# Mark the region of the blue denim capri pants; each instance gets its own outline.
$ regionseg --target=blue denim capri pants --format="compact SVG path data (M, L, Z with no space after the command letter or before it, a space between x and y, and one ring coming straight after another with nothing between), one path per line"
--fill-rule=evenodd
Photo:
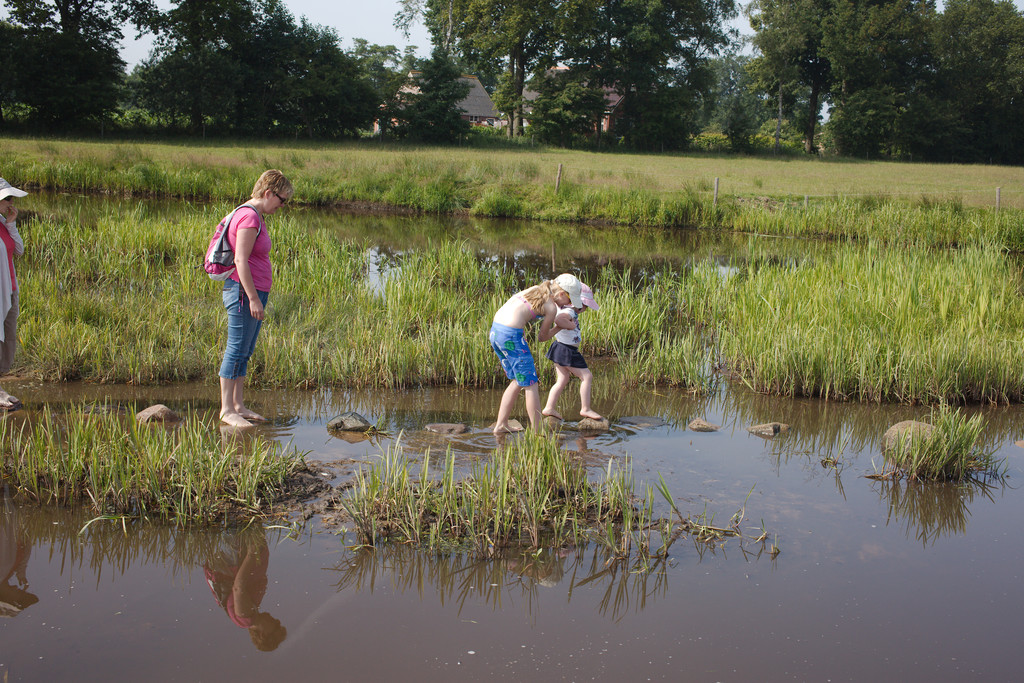
M239 283L232 280L226 280L222 292L222 299L228 315L228 336L223 361L218 375L228 380L246 376L248 362L254 350L262 322L252 317L249 305L249 298ZM268 292L258 291L259 299L265 308L269 296Z

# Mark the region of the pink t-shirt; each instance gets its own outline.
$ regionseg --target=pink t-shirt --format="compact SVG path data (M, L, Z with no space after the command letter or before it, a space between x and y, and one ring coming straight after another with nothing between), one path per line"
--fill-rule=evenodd
M257 290L267 292L271 291L272 279L272 268L269 256L272 244L266 225L261 216L256 210L250 207L243 207L236 211L229 226L228 240L232 250L236 250L236 236L239 228L245 228L260 229L248 261L254 284ZM230 276L231 280L240 282L237 271Z
M12 290L17 292L18 288L13 259L15 252L14 239L10 235L5 224L0 222L0 238L3 242L7 252L8 262L12 284Z

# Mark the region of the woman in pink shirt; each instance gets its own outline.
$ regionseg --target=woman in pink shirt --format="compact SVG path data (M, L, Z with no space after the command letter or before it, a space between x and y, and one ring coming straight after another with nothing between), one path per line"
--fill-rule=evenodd
M264 216L273 214L290 199L294 191L291 183L279 170L268 170L261 175L254 186L250 201L235 211L228 227L228 241L234 252L236 270L224 284L222 299L228 314L228 337L223 361L219 372L221 393L220 421L234 427L250 427L253 421L262 421L266 418L245 407L243 399L243 390L248 362L254 350L256 340L265 315L265 309L272 283L272 271L270 259L271 240L264 221Z

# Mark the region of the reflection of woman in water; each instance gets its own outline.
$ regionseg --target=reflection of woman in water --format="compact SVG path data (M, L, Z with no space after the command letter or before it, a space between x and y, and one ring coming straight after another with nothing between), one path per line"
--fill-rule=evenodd
M27 564L30 554L30 546L19 531L16 512L4 497L0 512L0 586L0 617L15 617L25 608L38 602L38 597L27 591L28 583L26 576ZM18 586L10 585L11 579L16 577Z
M258 535L248 534L237 538L228 552L218 552L214 559L204 566L204 575L218 603L237 626L247 629L254 644L260 651L271 651L277 648L287 635L287 631L280 621L259 609L267 587L267 570L269 562L269 550L263 533Z

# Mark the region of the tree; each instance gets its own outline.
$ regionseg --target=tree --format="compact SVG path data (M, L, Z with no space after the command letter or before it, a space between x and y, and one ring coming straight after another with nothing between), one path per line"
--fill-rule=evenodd
M593 83L612 88L623 96L615 132L630 146L649 149L683 147L697 127L699 103L714 83L708 65L709 59L730 41L724 27L724 20L735 15L734 0L567 0L561 4L559 27L562 38L561 55L564 62L574 68L582 68L595 76Z
M289 56L289 77L279 102L285 105L285 110L293 109L298 122L310 137L336 137L356 135L360 129L368 128L377 113L377 93L361 72L357 60L340 50L338 37L333 29L311 25L303 18L294 34L293 51Z
M523 109L525 102L523 97L526 75L535 69L554 65L551 57L555 42L551 34L556 0L404 0L395 25L407 26L421 15L438 46L449 53L457 52L469 67L486 82L491 81L493 65L500 65L502 73L493 96L495 104L508 118L508 132L510 136L521 136L524 122Z
M941 158L1002 163L1019 163L1024 153L1024 16L1009 0L947 0L943 13L937 16L931 30L939 71L940 97L952 107L951 115L955 134L948 149L942 150Z
M357 38L351 55L356 62L363 77L374 91L374 101L378 104L379 110L376 115L381 135L386 135L393 130L395 124L401 117L401 106L400 91L408 82L408 74L415 69L417 62L414 52L414 47L407 47L404 54L400 54L397 48L391 45L384 46L369 44L366 40Z
M116 107L125 64L118 54L122 20L131 19L138 25L143 24L151 7L151 3L139 0L7 0L11 23L16 28L9 37L17 42L17 50L13 50L5 64L12 69L18 100L28 106L35 121L49 128L59 128L77 125L87 120L100 118Z
M403 105L401 109L401 118L398 132L401 136L420 142L445 144L454 142L469 132L469 123L463 119L459 104L469 93L469 85L460 80L460 72L445 51L435 47L431 57L422 63L420 72L415 79L416 90L403 93Z
M571 146L574 138L594 135L598 131L605 108L605 93L603 89L588 83L584 74L567 69L540 71L530 81L530 88L538 94L533 101L530 117L530 133L539 140L565 147Z
M792 94L791 101L801 89L807 98L803 125L805 153L815 153L814 139L820 114L821 99L828 91L832 77L830 64L822 50L823 22L832 10L832 0L755 0L745 9L755 34L752 42L760 54L750 67L761 90L776 92L777 102L776 152L779 148L784 99L788 89Z
M232 52L228 46L244 44L246 36L257 22L254 4L248 0L175 0L172 8L156 17L152 23L157 35L157 45L152 55L143 65L141 74L145 82L146 102L160 112L174 116L185 116L191 131L195 133L203 129L207 116L229 118L225 112L232 112L239 84L245 79L244 59L259 59L259 52L237 50ZM273 49L272 45L263 44L262 48Z
M706 104L701 123L702 128L724 133L735 151L749 151L752 136L768 118L763 101L758 97L749 68L754 59L731 50L710 62L715 84L705 100Z
M936 70L928 29L934 17L933 0L835 0L834 8L823 24L822 53L831 65L833 75L832 106L829 125L840 153L856 156L877 156L904 157L925 156L949 144L950 128L949 107L936 98Z

